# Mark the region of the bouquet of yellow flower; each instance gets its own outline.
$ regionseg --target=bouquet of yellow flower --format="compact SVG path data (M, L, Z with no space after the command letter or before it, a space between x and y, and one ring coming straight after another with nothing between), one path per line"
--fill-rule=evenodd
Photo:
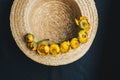
M25 40L27 44L28 48L34 51L37 51L38 54L44 56L51 54L51 55L56 56L60 53L66 53L70 51L70 49L74 49L78 48L81 44L83 44L87 42L89 38L88 37L88 33L90 29L90 25L91 26L86 16L81 16L80 19L76 19L75 17L75 22L76 24L80 29L79 33L78 31L78 36L73 38L72 39L67 41L63 41L63 42L58 44L54 43L55 44L48 44L43 42L45 41L49 41L49 39L39 40L41 41L35 42L34 39L34 35L30 33L27 33L25 36Z

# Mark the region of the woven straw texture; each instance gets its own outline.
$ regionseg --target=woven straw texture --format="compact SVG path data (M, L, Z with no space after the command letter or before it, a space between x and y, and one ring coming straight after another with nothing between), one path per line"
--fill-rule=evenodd
M14 0L13 4L11 8L10 21L11 31L14 38L18 47L22 50L25 55L34 61L38 62L38 63L46 65L53 66L65 65L73 62L81 58L89 49L91 45L94 40L97 31L98 23L98 16L97 11L94 0ZM83 16L87 16L89 21L91 24L92 25L89 34L89 39L87 43L83 44L78 48L74 50L70 50L67 54L59 54L59 55L55 57L51 55L45 56L44 57L40 55L36 54L36 52L31 50L27 48L26 44L24 41L23 36L27 33L31 33L35 35L35 41L38 41L44 39L50 39L49 43L59 43L63 41L67 40L73 37L78 33L79 29L79 28L74 27L75 25L74 20L76 17L78 18L83 15Z

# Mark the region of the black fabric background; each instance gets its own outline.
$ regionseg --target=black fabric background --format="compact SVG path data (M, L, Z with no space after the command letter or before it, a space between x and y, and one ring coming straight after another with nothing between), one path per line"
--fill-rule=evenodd
M116 73L119 72L119 63L120 65L119 59L120 61L119 54L119 42L118 37L119 39L118 31L120 26L119 25L119 20L115 20L118 19L119 19L119 4L117 4L116 0L95 0L96 6L98 10L99 20L98 30L94 41L88 52L80 59L76 61L73 63L67 65L55 67L42 65L43 64L39 64L26 57L18 47L15 42L12 36L10 29L9 16L11 7L13 0L0 0L0 80L119 80L119 74ZM118 47L115 46L118 45Z

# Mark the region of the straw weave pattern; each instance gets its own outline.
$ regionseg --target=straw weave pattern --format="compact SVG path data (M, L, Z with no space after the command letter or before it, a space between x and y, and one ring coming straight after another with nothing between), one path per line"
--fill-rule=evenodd
M89 49L91 45L94 40L97 31L98 23L98 16L97 11L94 0L14 0L13 4L11 9L10 20L11 31L14 38L18 47L22 50L24 54L34 61L35 61L42 64L52 66L56 66L68 64L73 62L81 58ZM49 43L51 44L54 43L59 43L63 41L68 40L75 36L78 33L79 29L79 28L75 26L74 20L77 16L78 19L81 15L87 16L92 26L91 27L89 34L89 40L87 43L83 44L78 48L74 50L70 50L67 54L60 54L56 57L51 56L53 55L44 56L44 57L39 55L35 52L28 49L24 41L23 36L27 33L31 33L35 35L35 41L38 41L44 39L50 39Z

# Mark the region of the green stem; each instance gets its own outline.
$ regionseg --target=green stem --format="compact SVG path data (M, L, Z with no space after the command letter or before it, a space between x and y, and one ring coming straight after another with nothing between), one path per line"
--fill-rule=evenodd
M45 41L49 41L49 39L45 39L41 40L35 43L37 43L38 44Z

